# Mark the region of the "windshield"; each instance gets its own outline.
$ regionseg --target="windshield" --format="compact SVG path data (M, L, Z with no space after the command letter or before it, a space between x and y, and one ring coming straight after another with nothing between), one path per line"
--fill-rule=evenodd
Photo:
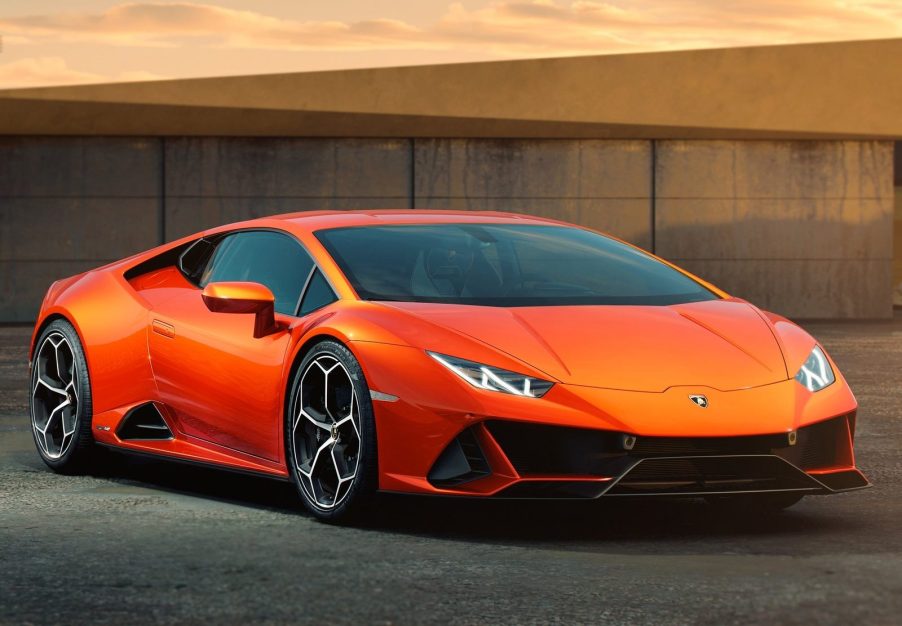
M506 307L605 304L664 305L716 299L716 295L688 277L644 253L622 243L590 231L562 226L502 224L445 224L349 227L318 231L316 235L347 277L361 298L367 300L467 304Z

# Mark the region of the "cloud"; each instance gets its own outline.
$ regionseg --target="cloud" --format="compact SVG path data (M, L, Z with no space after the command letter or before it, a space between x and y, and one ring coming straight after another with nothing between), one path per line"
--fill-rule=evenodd
M477 8L451 3L435 21L419 26L397 19L303 21L196 2L127 2L94 12L65 11L0 19L0 30L8 46L15 45L18 52L33 47L32 57L0 64L0 88L165 78L151 72L133 71L102 75L70 68L62 57L39 54L42 45L81 42L118 47L121 67L128 67L130 47L158 47L276 51L374 52L372 65L380 64L378 51L397 59L398 52L437 51L446 59L501 59L666 50L902 36L902 2L891 0L599 0L497 0Z
M0 65L0 89L30 87L48 85L62 85L117 81L115 82L154 80L165 78L153 73L141 71L122 72L116 75L110 76L75 70L69 67L64 59L59 57L38 57L21 59Z
M50 41L87 41L125 46L197 46L257 49L343 51L380 50L454 50L483 52L488 58L585 54L627 51L707 47L901 36L902 32L902 5L892 0L852 0L829 2L819 0L624 0L501 0L473 10L455 2L437 21L422 27L389 18L354 22L294 20L207 4L186 2L136 2L116 5L97 13L64 12L0 19L0 32L35 43Z
M71 84L98 81L101 77L94 74L76 71L68 68L65 60L59 57L42 57L38 58L27 58L0 65L0 87L4 88L15 87L24 87L47 84Z
M170 3L130 3L114 6L101 13L60 13L0 19L0 30L37 42L49 40L82 41L144 46L179 45L192 42L241 48L312 49L367 49L424 44L428 33L398 20L380 19L348 23L339 21L300 21L277 18L250 11L234 10L207 4L174 2Z
M733 46L898 36L902 33L902 6L896 3L865 0L827 3L822 0L702 0L630 0L557 2L553 0L511 1L492 3L485 8L469 11L460 5L452 5L447 14L435 25L435 30L449 39L464 43L476 41L505 54L584 54L627 51Z

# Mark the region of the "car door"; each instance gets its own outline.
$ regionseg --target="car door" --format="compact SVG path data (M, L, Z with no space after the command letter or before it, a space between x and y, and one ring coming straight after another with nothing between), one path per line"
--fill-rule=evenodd
M185 274L196 282L153 305L149 350L160 399L174 411L183 434L269 460L278 460L282 429L282 407L280 401L283 365L291 338L287 328L299 309L301 295L314 270L313 261L298 241L289 234L275 231L254 230L231 233L214 243L204 242L213 249L202 257L202 266L191 269ZM207 283L243 281L262 283L274 294L276 319L280 327L275 333L254 338L254 315L210 312L200 294Z

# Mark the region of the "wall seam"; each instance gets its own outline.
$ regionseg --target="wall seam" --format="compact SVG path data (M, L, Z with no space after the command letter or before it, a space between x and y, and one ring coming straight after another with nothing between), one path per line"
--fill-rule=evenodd
M165 137L160 137L159 188L158 220L159 238L159 245L166 243L166 148Z
M657 140L651 140L651 152L650 165L651 169L650 184L650 233L651 253L656 254L656 173L657 151Z
M409 173L410 177L409 186L409 209L415 209L416 177L416 165L415 160L416 156L415 145L415 138L409 138L410 154L410 160Z

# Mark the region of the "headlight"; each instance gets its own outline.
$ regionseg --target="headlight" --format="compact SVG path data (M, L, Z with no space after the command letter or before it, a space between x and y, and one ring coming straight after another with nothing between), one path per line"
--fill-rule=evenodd
M450 356L426 351L430 356L461 378L476 388L521 396L538 398L543 396L553 386L552 382Z
M795 379L809 390L815 392L827 387L835 381L835 375L824 353L819 346L815 346L807 359L795 376Z

